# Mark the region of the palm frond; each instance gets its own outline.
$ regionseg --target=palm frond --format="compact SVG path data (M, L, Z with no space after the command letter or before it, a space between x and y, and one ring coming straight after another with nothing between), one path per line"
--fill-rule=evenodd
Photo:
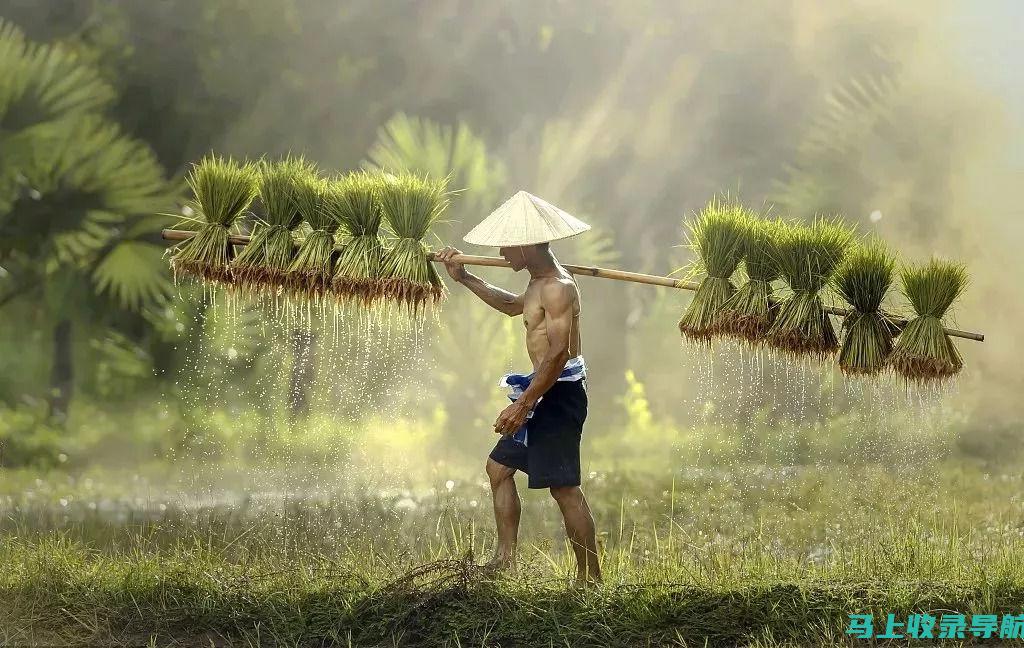
M98 263L92 273L92 278L99 293L108 294L116 299L122 307L136 311L148 304L161 302L171 294L171 286L167 279L164 261L164 247L145 242L129 240L117 243Z

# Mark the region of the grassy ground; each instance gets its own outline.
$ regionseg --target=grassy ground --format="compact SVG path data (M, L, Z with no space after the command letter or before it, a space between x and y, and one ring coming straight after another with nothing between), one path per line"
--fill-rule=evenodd
M584 485L598 521L605 584L589 592L570 587L572 570L557 512L545 491L525 491L520 573L491 579L471 567L488 556L494 539L486 488L477 475L447 469L414 483L339 480L325 474L295 476L292 471L154 466L146 473L8 473L0 483L0 606L0 645L165 645L547 645L868 645L843 636L850 613L874 612L876 619L916 612L1019 613L1024 599L1024 525L1020 514L1021 472L996 474L962 463L908 468L813 466L784 469L740 465L703 471L692 468L662 478L596 471Z

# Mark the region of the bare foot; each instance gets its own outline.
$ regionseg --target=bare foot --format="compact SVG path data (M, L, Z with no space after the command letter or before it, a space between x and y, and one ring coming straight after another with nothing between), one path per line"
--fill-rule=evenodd
M573 586L578 589L586 589L598 586L603 582L601 575L599 574L592 576L588 576L582 573L578 573Z
M489 574L494 574L512 572L516 570L515 560L507 556L496 556L489 561L479 566L482 571Z

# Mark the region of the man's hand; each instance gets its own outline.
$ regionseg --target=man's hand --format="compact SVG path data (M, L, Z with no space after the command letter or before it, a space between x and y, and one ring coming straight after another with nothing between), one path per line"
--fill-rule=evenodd
M507 406L499 415L494 425L494 429L496 433L506 436L513 434L522 426L532 408L533 403L523 398L519 399Z
M435 254L435 258L440 261L444 262L447 271L453 280L460 282L465 279L467 272L463 264L450 260L456 255L463 254L460 250L450 246L446 246Z

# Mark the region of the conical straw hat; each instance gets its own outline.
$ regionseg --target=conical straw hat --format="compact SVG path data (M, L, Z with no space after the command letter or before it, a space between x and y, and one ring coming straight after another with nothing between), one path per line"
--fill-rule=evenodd
M464 241L474 244L493 247L530 245L562 239L576 235L591 229L589 225L538 197L524 191L519 191L495 210L465 236Z

